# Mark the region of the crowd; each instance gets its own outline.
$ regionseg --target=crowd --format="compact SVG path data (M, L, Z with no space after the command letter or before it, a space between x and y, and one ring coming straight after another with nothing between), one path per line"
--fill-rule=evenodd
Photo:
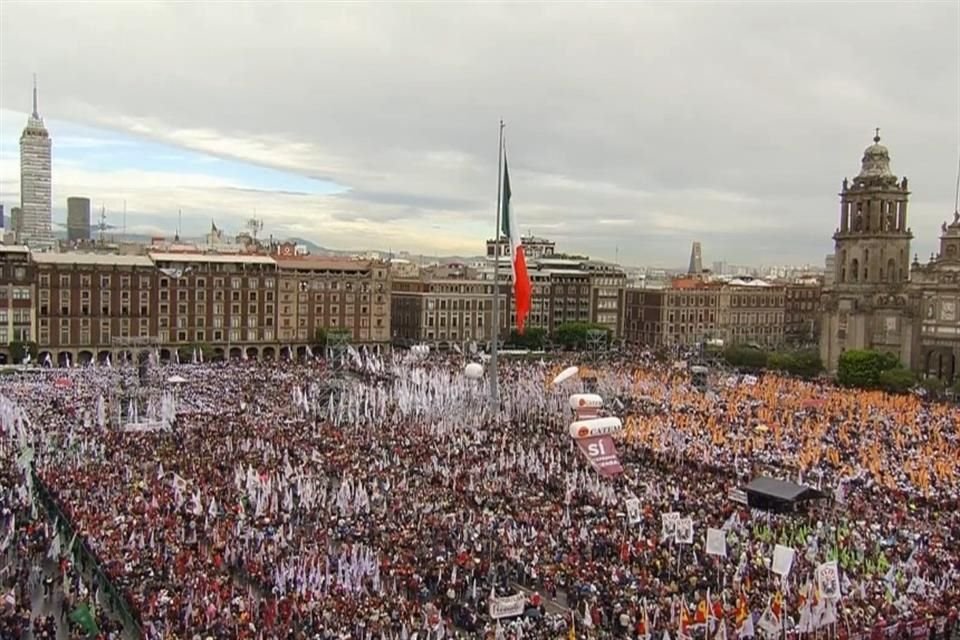
M98 605L89 598L88 581L70 559L70 549L64 549L55 522L51 522L35 494L31 471L33 454L24 414L5 398L0 398L0 412L5 417L0 423L0 639L43 640L87 637L82 618L71 614L91 606L96 610ZM118 628L100 608L102 639L119 638Z
M154 369L152 382L138 387L135 368L38 369L0 380L0 422L7 452L26 437L38 476L131 607L146 638L357 638L468 637L557 638L571 633L598 638L738 636L816 633L846 636L947 638L954 631L960 596L960 410L914 397L853 392L777 376L719 378L707 392L693 387L685 370L638 357L608 361L590 373L609 410L622 416L627 432L617 444L625 472L603 480L589 466L567 436L567 395L584 389L583 379L550 386L555 370L541 362L502 362L500 411L491 412L484 382L463 376L463 361L395 355L384 360L355 354L346 374L329 370L322 361L168 366ZM750 511L730 493L759 474L817 486L828 497L787 515ZM842 596L833 600L818 589L817 567L836 560ZM692 517L695 537L686 545L664 529L663 514ZM490 620L490 601L504 602L517 591L524 594L520 615ZM795 552L788 572L771 570L776 547ZM724 554L706 552L708 531L723 531ZM639 513L629 515L626 502L639 499ZM139 410L125 405L137 393Z

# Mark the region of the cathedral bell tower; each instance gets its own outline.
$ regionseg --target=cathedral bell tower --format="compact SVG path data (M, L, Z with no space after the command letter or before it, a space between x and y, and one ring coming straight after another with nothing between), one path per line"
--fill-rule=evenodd
M881 285L904 285L909 281L911 231L907 225L907 211L909 194L906 177L900 180L891 172L888 148L880 144L879 129L872 144L865 149L860 172L851 182L844 178L841 194L839 226L833 237L835 244L835 287L839 289L856 289L871 288Z
M823 362L831 370L835 370L840 354L849 349L876 349L896 355L905 366L910 366L915 338L915 303L909 286L911 264L910 245L913 235L908 225L907 214L909 194L906 178L899 179L891 172L889 151L881 143L878 129L872 143L863 153L860 172L852 181L844 179L840 196L839 225L834 234L833 279L823 290L820 349Z

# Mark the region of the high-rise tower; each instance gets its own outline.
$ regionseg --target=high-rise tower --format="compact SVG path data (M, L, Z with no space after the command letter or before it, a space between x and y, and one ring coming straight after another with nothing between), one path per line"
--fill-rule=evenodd
M32 113L22 133L20 141L20 160L21 218L20 241L28 245L39 248L52 246L53 240L51 225L52 206L51 193L51 139L38 110L36 79L34 77Z
M907 221L908 190L906 178L899 179L891 172L889 151L881 143L878 129L872 143L864 152L859 173L851 182L844 178L840 198L839 225L833 236L835 246L833 282L824 289L821 355L826 366L834 370L841 352L850 349L876 349L896 354L906 366L910 366L914 336L915 301L909 292L910 268L910 243L913 236Z
M67 197L67 238L69 242L84 241L89 241L91 238L91 203L89 198L83 197Z
M702 254L701 243L698 241L693 241L691 248L691 252L688 269L688 275L701 275L703 271Z

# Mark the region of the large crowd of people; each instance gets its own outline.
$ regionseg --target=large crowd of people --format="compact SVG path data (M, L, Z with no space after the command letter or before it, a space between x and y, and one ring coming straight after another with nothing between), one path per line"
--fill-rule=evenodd
M499 411L492 411L485 382L464 376L464 359L395 354L384 359L355 353L341 369L318 359L307 363L243 362L155 367L142 385L133 366L37 369L0 379L0 428L9 475L28 463L134 612L136 633L148 638L303 638L524 637L661 638L800 634L947 639L957 627L960 582L960 409L912 397L858 392L777 376L715 376L708 391L694 387L686 370L636 353L592 367L589 383L627 427L617 445L624 472L613 479L597 476L567 434L569 394L585 390L584 377L553 386L554 365L522 360L501 362ZM786 514L751 510L732 496L756 476L770 476L817 488L825 496ZM693 519L694 539L685 544L666 527L664 513ZM516 593L523 602L512 616L491 620L490 602L505 603ZM836 561L839 592L824 593L817 570ZM26 492L6 490L1 507L30 513ZM10 519L10 532L37 531L35 519ZM721 531L722 553L706 539ZM794 552L784 571L782 549Z

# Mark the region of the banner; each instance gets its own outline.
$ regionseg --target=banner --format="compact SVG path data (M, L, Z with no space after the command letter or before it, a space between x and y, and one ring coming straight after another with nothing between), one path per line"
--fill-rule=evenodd
M156 422L130 423L123 425L122 431L130 433L141 433L162 431L166 431L170 430L170 426L168 422L164 421L160 421Z
M667 539L674 538L676 531L677 523L680 518L680 514L677 512L661 513L662 529L662 536L665 540Z
M817 568L816 573L818 585L821 595L825 600L836 601L840 599L841 595L839 572L836 560L821 564Z
M678 544L693 544L694 535L692 518L680 518L676 522L676 526L675 539Z
M641 516L640 499L633 497L626 500L625 504L628 522L632 525L640 522L642 518Z
M771 564L771 571L776 574L785 577L789 574L793 564L796 551L792 548L777 544L775 547Z
M726 540L725 531L721 529L708 528L706 538L705 550L707 555L711 555L723 557L727 556Z
M607 477L613 477L623 472L623 468L619 461L612 437L605 435L594 437L579 439L576 442L595 470L601 475Z
M504 618L515 617L522 615L526 607L526 596L522 593L511 596L498 598L494 597L490 598L489 611L489 615L492 619L496 620Z

